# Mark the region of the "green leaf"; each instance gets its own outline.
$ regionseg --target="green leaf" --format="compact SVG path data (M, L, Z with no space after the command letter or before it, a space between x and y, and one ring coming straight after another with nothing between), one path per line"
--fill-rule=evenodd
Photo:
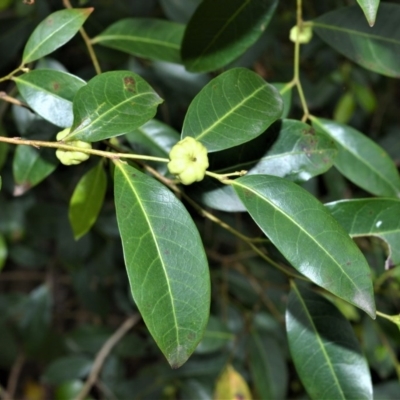
M253 331L250 338L249 347L249 363L253 381L259 397L263 399L272 399L277 400L286 398L288 379L288 373L284 356L279 345L274 338L270 337L265 334L263 335L259 332Z
M132 131L154 117L158 105L163 101L147 82L137 74L129 71L111 71L99 75L90 80L87 85L81 88L77 93L73 102L74 121L66 140L82 140L88 142L93 142L124 134Z
M255 175L242 177L232 181L232 185L251 216L271 241L293 266L313 282L339 297L355 305L368 313L371 317L375 318L375 305L369 267L360 250L337 221L330 214L324 206L304 189L289 181L281 178L267 175Z
M50 15L38 25L29 38L24 49L23 56L23 63L26 64L48 55L66 43L76 34L93 10L93 8L67 9L54 12Z
M14 195L22 195L28 190L37 185L53 172L57 166L57 163L54 157L48 157L49 152L39 151L30 146L19 145L15 152L13 162L13 175L16 186L14 190Z
M71 126L73 122L72 101L77 91L86 84L83 80L73 75L60 71L54 70L39 69L13 78L17 85L19 91L28 105L40 116L50 122L60 127L66 128Z
M329 203L326 206L335 218L352 237L367 236L375 236L384 240L389 245L389 255L385 266L400 265L400 222L399 218L400 212L400 200L396 199L370 198L372 199L366 199L346 200Z
M333 304L324 298L308 290L293 285L289 297L286 315L286 324L290 350L297 371L310 397L315 400L332 399L372 399L372 384L368 365L362 354L359 344L350 324L336 308Z
M96 221L102 206L107 186L107 179L103 168L102 161L86 173L82 177L79 181L74 191L70 201L69 210L69 218L74 234L75 239L77 240L87 233Z
M397 169L395 165L385 150L360 132L348 126L328 120L314 117L312 119L314 127L320 129L331 137L336 142L338 149L338 155L334 163L335 167L348 179L358 186L371 193L380 196L400 196L400 178Z
M400 16L400 4L381 3L379 9L379 15L373 28L371 28L366 24L365 19L357 5L341 8L325 14L313 20L313 29L320 37L323 40L340 53L367 69L390 77L400 77L400 58L396 56L400 51L400 27L398 23Z
M129 54L153 60L159 60L177 63L181 63L180 53L180 49L185 27L184 25L164 20L145 18L127 18L119 21L113 24L93 39L92 43L101 45L122 51Z
M3 235L1 233L0 236L0 273L3 268L7 259L8 253L8 249L7 244ZM0 179L0 184L1 182L1 177Z
M162 184L124 163L115 161L115 198L117 218L123 245L125 261L133 297L151 334L173 368L181 366L194 350L202 337L208 321L210 298L210 285L207 261L199 234L190 216L180 201Z
M253 139L258 136L275 121L281 116L283 108L283 102L277 90L263 80L260 76L245 68L236 68L227 71L215 78L206 85L194 99L190 105L185 118L182 130L182 137L191 136L203 143L210 152L221 150L235 146Z
M183 23L187 23L202 0L175 0L172 2L169 0L160 0L160 4L166 16L170 19L179 22Z
M374 26L377 13L380 1L381 0L357 0L358 3L363 11L366 18L368 22L371 27Z
M73 355L69 356L58 358L47 367L42 377L45 382L50 384L57 385L76 379L83 378L88 375L92 367L93 361L89 358L85 356L77 355Z
M289 89L282 92L282 90L289 84L287 83L272 83L273 86L277 89L281 96L283 101L283 110L281 118L287 118L290 112L290 110L292 103L292 88Z
M206 354L214 352L221 349L234 340L235 336L231 333L228 330L222 322L214 316L210 315L207 326L206 330L204 334L203 338L199 344L196 349L196 354Z
M249 47L255 43L265 30L277 6L277 0L232 0L228 1L222 0L204 0L195 11L187 26L182 45L182 58L187 70L195 72L207 72L223 67L243 54Z

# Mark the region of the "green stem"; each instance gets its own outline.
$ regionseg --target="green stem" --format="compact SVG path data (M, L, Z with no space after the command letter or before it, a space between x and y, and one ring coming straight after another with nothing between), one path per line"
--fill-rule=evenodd
M9 74L5 76L0 78L0 82L1 82L12 79L13 76L17 73L23 70L24 67L22 63L18 68L9 73Z
M400 314L398 315L388 315L384 313L377 311L376 310L376 315L386 319L390 321L399 327L400 330Z
M155 161L167 163L171 160L165 158L143 155L127 153L118 153L99 150L93 149L88 149L70 145L66 144L69 142L50 142L34 140L29 140L18 137L11 138L5 137L0 137L0 142L3 142L18 145L25 145L32 146L38 148L43 147L60 149L68 151L75 151L87 154L99 156L104 157L111 159L121 158L139 160Z

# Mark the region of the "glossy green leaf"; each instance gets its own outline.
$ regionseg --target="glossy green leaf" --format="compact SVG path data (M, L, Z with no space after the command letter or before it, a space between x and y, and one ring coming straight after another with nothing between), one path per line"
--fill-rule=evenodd
M352 237L367 236L375 236L384 240L389 245L389 255L385 266L400 265L400 218L400 200L396 199L371 198L368 199L344 200L326 204L326 206L335 218Z
M67 140L81 140L89 142L97 141L124 134L132 131L154 117L158 105L163 101L147 82L137 74L129 71L112 71L96 76L77 92L73 102L74 121L71 129L71 133L67 136Z
M203 143L207 148L209 152L226 149L246 142L258 136L275 121L281 116L283 108L283 102L277 90L263 80L260 76L245 68L236 68L227 71L215 78L206 85L194 99L190 105L185 118L182 130L182 137L191 136Z
M187 69L194 72L203 72L215 70L225 66L245 52L262 34L266 28L277 6L277 0L231 0L227 2L223 0L204 0L195 11L187 26L182 45L182 59Z
M313 30L327 43L337 51L369 70L391 77L400 77L400 58L396 56L400 51L400 27L398 22L400 18L400 4L382 3L379 8L379 15L373 28L369 27L365 20L365 18L357 5L340 8L325 14L313 20Z
M377 13L380 1L381 0L357 0L358 3L363 11L366 18L368 22L371 27L374 26Z
M265 175L242 176L231 183L233 187L251 216L271 241L293 266L312 281L339 297L353 304L367 312L371 317L375 318L375 305L369 267L360 250L341 226L330 214L324 206L304 189L286 179Z
M284 356L279 345L275 339L259 332L253 331L250 338L249 349L249 361L253 382L260 399L272 399L277 400L282 399L286 399L288 380L288 373Z
M126 135L126 138L135 150L142 150L143 147L150 155L154 156L167 158L171 149L180 139L178 132L168 125L161 122L155 119L153 119Z
M272 83L272 84L279 92L282 98L283 102L283 110L281 118L287 118L290 112L291 107L292 103L292 88L285 90L283 89L289 84L285 83Z
M170 191L157 181L124 163L115 161L115 198L117 218L122 240L126 267L133 297L151 334L173 368L181 366L194 350L201 339L208 321L210 298L210 285L207 261L199 234L190 216L182 204Z
M4 266L7 259L8 253L8 249L7 244L3 235L1 233L0 235L0 271L2 270ZM0 181L1 183L1 179Z
M296 369L306 390L311 398L316 400L331 399L372 399L372 382L367 362L363 356L357 339L350 324L331 302L311 291L293 285L289 298L286 315L286 326L290 349Z
M122 51L129 54L153 60L159 60L177 63L181 62L180 55L180 49L185 27L184 25L164 20L145 18L126 18L118 21L110 26L92 40L92 43L99 44Z
M336 142L338 149L338 155L334 163L335 167L348 179L358 186L371 193L380 196L400 196L400 178L396 166L384 149L378 145L373 141L358 131L348 126L328 120L319 118L312 118L314 127L321 130L328 135Z
M86 173L79 181L74 191L70 201L69 210L69 218L74 234L75 239L77 240L88 232L96 221L99 213L103 204L105 194L107 185L107 180L102 163L100 162Z
M55 170L57 163L54 158L46 157L49 153L42 150L40 151L30 146L21 145L16 148L13 161L13 173L15 184L14 195L21 195L31 188L35 186L41 182Z
M210 169L220 174L237 171L248 170L247 175L258 174L265 174L283 177L298 182L305 181L325 172L332 166L337 154L336 144L327 136L313 129L310 125L294 120L285 119L275 123L264 133L255 139L242 145L220 152L210 154ZM214 179L206 179L188 190L195 195L194 196L207 206L225 211L246 211L230 185L222 185Z
M60 127L66 128L71 126L73 122L72 101L77 91L86 84L83 80L75 76L61 71L53 70L39 69L13 78L17 85L19 91L28 105L40 116L50 122Z
M76 34L93 10L93 8L67 9L54 12L50 15L38 25L29 38L25 46L23 54L23 63L25 64L34 61L51 53L66 43Z

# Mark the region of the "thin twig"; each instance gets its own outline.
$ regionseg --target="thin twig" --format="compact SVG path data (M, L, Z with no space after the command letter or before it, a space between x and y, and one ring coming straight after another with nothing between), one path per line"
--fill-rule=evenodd
M91 371L88 378L79 394L76 396L75 400L82 400L86 398L92 387L95 383L106 359L114 347L123 337L141 318L139 314L136 314L129 317L118 329L112 336L108 339L100 350L96 357Z
M4 398L4 400L11 400L15 399L15 393L17 389L18 382L21 371L25 362L25 357L21 352L17 357L12 367L9 377L7 385L7 389Z
M95 53L92 45L91 40L82 26L79 31L86 45L88 52L93 64L96 74L101 74L101 70L97 57ZM69 0L63 0L63 4L65 8L72 8L72 6Z
M0 91L0 99L15 105L27 108L28 110L33 111L28 105L17 99L13 97L8 95L6 92L2 91Z

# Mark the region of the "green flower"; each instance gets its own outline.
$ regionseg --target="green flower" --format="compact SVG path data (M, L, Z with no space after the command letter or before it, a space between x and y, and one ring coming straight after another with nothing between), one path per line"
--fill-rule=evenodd
M90 155L82 152L65 150L61 149L57 149L56 154L57 157L63 165L76 165L82 162L87 160L90 156ZM65 143L75 147L86 149L91 149L92 147L91 143L86 142L77 140L75 141L69 141ZM70 132L70 128L67 128L57 134L56 139L61 142Z
M294 26L290 31L290 40L295 43L298 41L301 44L305 44L309 42L312 38L313 33L312 31L312 27L311 25L303 24L302 28L300 31L297 26Z
M202 180L209 165L207 153L207 149L198 141L191 137L186 137L175 145L174 145L169 154L170 161L168 165L169 172L177 177L181 183L188 185Z

